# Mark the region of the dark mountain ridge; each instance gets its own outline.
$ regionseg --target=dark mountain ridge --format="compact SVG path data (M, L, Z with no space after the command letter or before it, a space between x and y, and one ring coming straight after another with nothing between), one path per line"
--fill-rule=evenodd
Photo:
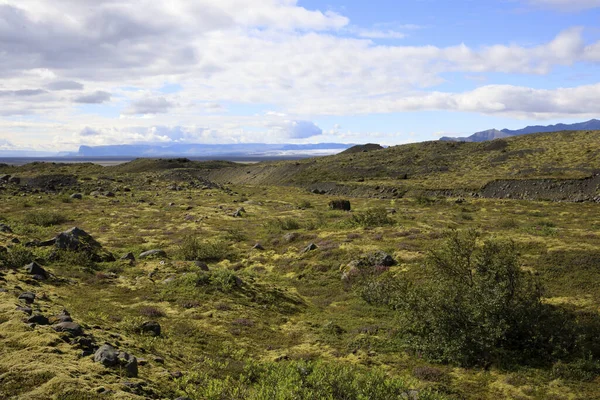
M594 119L585 122L570 124L565 124L561 123L553 125L544 126L540 125L530 126L521 129L515 130L504 129L500 130L495 129L491 129L475 133L473 135L466 137L441 137L441 141L481 142L513 136L516 136L535 133L541 133L565 131L592 130L600 130L600 120Z

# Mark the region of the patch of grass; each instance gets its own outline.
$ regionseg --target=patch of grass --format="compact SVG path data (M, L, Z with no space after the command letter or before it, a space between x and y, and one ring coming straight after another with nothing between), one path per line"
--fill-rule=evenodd
M69 220L66 216L58 212L50 211L33 211L27 213L23 218L24 223L38 226L43 227L48 227L63 224Z
M356 400L363 399L384 400L408 397L409 387L402 379L390 376L376 368L363 368L340 363L333 363L301 361L277 363L264 363L250 362L243 366L243 374L228 372L228 365L221 365L209 372L205 371L192 372L177 382L179 391L193 399L242 399L255 400L272 398L281 399L311 399ZM429 390L421 390L418 399L428 400L443 399L442 395Z
M362 211L355 212L352 216L351 220L352 224L366 228L380 227L394 224L395 221L389 217L387 210L383 207L377 207Z

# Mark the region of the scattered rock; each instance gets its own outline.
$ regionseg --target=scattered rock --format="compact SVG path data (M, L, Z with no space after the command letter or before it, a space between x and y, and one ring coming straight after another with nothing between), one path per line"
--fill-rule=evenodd
M49 325L49 321L48 318L40 314L37 314L33 315L27 319L27 323L33 323L39 325Z
M292 232L285 234L283 237L283 241L287 243L290 243L298 239L300 235L296 232Z
M18 177L11 177L10 179L9 177L8 183L15 184L15 185L19 185L21 183L21 179Z
M333 200L329 202L329 208L333 210L337 210L350 211L351 209L351 204L349 200L337 199L339 200Z
M104 344L98 349L94 355L94 361L102 364L106 367L112 367L117 365L118 361L117 355L118 351L115 348L108 344Z
M162 357L156 356L153 359L153 361L160 364L164 364L165 361Z
M136 357L125 352L118 352L118 359L121 366L125 368L126 373L128 377L138 377L138 365Z
M197 260L194 263L196 267L203 271L209 271L209 267L208 266L205 262Z
M143 252L139 255L139 259L152 258L167 258L167 255L165 251L160 249L154 249L147 251Z
M303 252L301 253L305 253L316 250L319 247L316 244L312 243L311 243L301 251Z
M35 300L36 296L34 293L28 292L24 292L26 293L22 293L18 298L19 300L23 300L24 301L28 304L32 304Z
M2 223L0 223L0 232L5 233L13 233L12 229L7 225Z
M135 257L133 253L129 252L127 254L123 255L120 259L120 260L124 260L135 261Z
M34 276L38 276L42 278L43 279L48 279L48 273L45 269L35 262L32 262L24 267L25 271L29 274Z
M144 323L139 327L139 331L142 333L149 334L153 336L160 336L161 332L161 327L159 323L154 321L148 321Z
M104 344L94 353L94 361L100 363L106 367L121 367L125 369L127 376L132 377L137 377L138 373L138 363L136 358L128 353L119 351L109 344Z
M75 337L84 335L83 334L83 328L78 324L74 322L62 322L55 325L54 326L55 331L67 333Z
M59 315L53 316L49 318L50 323L55 324L66 322L73 322L73 320L67 310L63 310Z
M16 309L17 311L21 311L29 315L32 315L32 308L28 307L21 306L17 306Z
M183 373L180 371L173 371L175 372L171 372L170 375L173 379L178 379L183 377Z
M378 251L371 253L366 256L366 262L371 266L387 266L387 267L395 265L396 261L394 260L392 256L382 251Z
M83 197L84 196L80 193L75 193L71 195L70 198L73 199L81 200Z
M252 248L252 249L257 250L265 250L265 249L260 243L256 243Z

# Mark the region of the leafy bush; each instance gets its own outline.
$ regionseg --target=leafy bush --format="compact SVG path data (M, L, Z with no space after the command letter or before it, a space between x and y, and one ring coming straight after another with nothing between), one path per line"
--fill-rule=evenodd
M552 369L552 375L556 378L583 381L591 381L600 375L600 360L594 360L593 357L588 357L577 360L571 363L567 363L559 362L554 365Z
M351 220L354 225L365 227L377 227L389 225L393 224L394 220L389 217L387 210L383 207L375 207L361 212L357 212L353 215Z
M229 245L227 242L218 240L200 241L196 236L187 236L181 243L178 250L180 256L183 260L190 261L194 261L217 262L227 258L230 256Z
M449 362L461 365L485 365L506 360L535 360L548 358L560 345L549 327L557 326L551 317L550 309L541 303L542 288L532 274L521 270L514 243L488 240L479 245L477 232L471 231L461 233L453 231L447 234L446 242L438 249L428 252L427 263L428 280L417 285L404 279L392 279L388 276L383 280L369 282L362 289L363 299L373 303L382 303L400 311L399 315L403 323L405 341L408 347L434 361Z
M34 211L26 214L23 219L24 223L38 226L47 227L59 225L68 221L68 218L60 213L48 211Z
M21 245L17 245L12 247L5 252L0 252L0 265L4 265L4 267L11 268L18 268L23 267L28 264L34 261L35 256L29 249Z
M196 300L203 294L218 291L225 293L232 292L241 285L241 281L232 271L223 269L216 269L209 272L205 272L189 273L181 276L166 284L162 292L163 296L166 300L179 301L186 303Z

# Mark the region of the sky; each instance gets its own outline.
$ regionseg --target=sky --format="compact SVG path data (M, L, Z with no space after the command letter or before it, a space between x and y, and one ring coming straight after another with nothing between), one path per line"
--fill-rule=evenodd
M81 145L172 143L377 143L390 145L437 139L442 136L464 136L491 128L517 129L529 125L578 122L600 117L600 0L232 0L0 0L0 150L74 151Z

